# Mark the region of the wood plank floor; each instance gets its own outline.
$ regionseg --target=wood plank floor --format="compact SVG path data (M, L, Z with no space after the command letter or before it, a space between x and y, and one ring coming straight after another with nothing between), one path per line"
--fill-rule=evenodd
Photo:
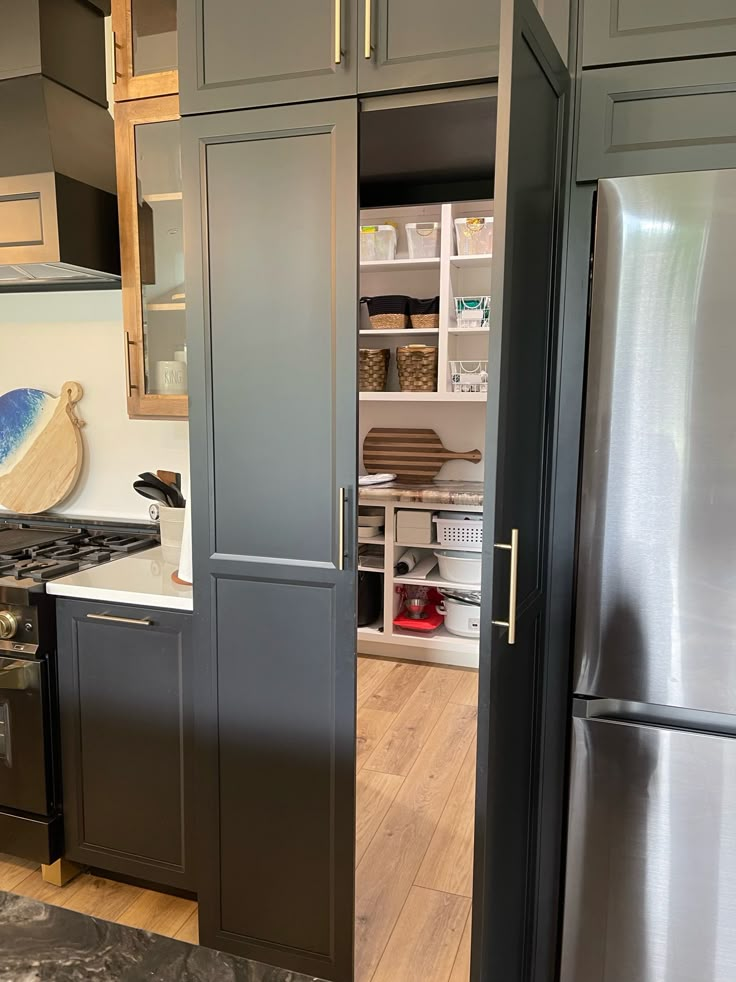
M360 657L358 666L356 882L356 982L469 982L477 691L477 673L465 670ZM45 883L35 865L0 855L0 889L193 943L198 941L196 902L83 873L62 889Z

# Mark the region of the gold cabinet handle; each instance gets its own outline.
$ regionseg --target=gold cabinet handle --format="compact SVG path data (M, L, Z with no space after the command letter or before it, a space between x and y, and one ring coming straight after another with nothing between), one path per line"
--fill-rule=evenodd
M519 534L518 529L511 529L511 543L494 543L494 548L510 551L510 569L509 602L508 620L504 621L498 620L492 620L493 625L508 628L508 645L515 645L516 623L517 589L518 565L518 548Z
M338 560L337 567L339 571L343 571L345 567L344 559L345 549L345 487L339 488L338 507Z
M127 374L128 396L132 397L133 388L137 390L138 386L132 382L131 365L130 354L131 346L135 344L135 342L131 341L129 332L125 331L126 341L126 354Z
M86 615L87 619L106 621L132 625L151 627L153 623L149 618L142 618L138 619L108 614L99 614L89 613Z
M334 50L334 60L336 65L341 64L342 52L342 47L341 43L342 37L341 14L342 10L342 0L335 0L335 27Z
M372 0L365 0L365 23L364 27L365 41L365 46L364 55L366 59L370 59L372 54Z
M113 85L117 84L117 56L116 31L111 31L111 61L112 83Z

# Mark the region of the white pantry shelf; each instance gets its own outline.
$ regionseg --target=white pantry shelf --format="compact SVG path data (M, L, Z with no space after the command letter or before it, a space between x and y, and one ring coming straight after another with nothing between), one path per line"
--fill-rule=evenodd
M362 336L397 336L410 337L413 335L422 335L439 334L439 328L416 328L405 329L399 328L397 329L363 329L358 332Z
M448 333L455 335L465 335L469 336L480 335L488 335L490 331L489 327L481 328L473 328L451 327L448 329Z
M468 268L490 268L492 263L492 254L486 255L450 256L450 264L457 269Z
M384 272L395 271L417 271L422 270L439 269L440 265L440 257L435 258L419 259L400 258L389 261L378 260L370 261L361 261L360 266L361 270L368 271Z
M144 195L144 201L151 203L182 200L184 194L180 191L175 192L159 193Z
M145 306L146 310L153 311L165 311L182 310L186 309L186 302L172 302L170 303L147 303Z
M436 402L461 404L487 401L487 393L451 393L429 392L359 392L360 401L389 402Z
M440 589L444 587L448 589L472 591L477 592L481 590L480 584L469 584L456 581L451 581L444 579L440 576L437 567L425 577L414 577L410 574L402 576L394 576L394 583L397 585L405 585L428 586ZM478 559L482 557L478 552Z

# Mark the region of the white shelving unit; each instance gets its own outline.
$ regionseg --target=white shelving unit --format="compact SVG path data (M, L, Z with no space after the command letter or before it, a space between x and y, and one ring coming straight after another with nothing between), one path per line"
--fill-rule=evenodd
M387 391L378 393L360 393L360 401L426 401L452 399L470 402L486 401L486 393L452 393L449 364L452 359L471 362L487 359L491 337L488 328L458 328L455 313L455 296L491 296L492 255L457 256L454 221L458 217L489 216L493 215L493 202L486 200L469 202L387 209L364 210L361 214L361 225L395 223L398 233L397 256L393 261L360 262L360 296L400 294L422 298L440 296L439 328L429 330L372 330L365 305L361 305L360 347L390 347L392 352ZM438 348L438 380L436 393L409 393L400 391L396 364L395 347L416 342L435 343ZM405 225L409 222L439 221L440 225L440 257L426 259L409 259Z
M367 570L369 575L384 574L383 618L371 626L358 629L358 651L365 654L464 667L477 668L479 660L479 645L477 640L463 638L452 634L442 625L431 633L412 632L394 627L393 620L399 612L399 598L396 592L396 586L413 585L479 590L480 586L442 580L436 567L426 578L409 575L395 576L394 567L405 548L419 548L429 553L439 548L438 544L409 546L395 540L396 511L403 510L483 512L481 506L457 506L432 504L391 502L382 503L372 499L363 503L361 507L380 508L385 509L384 568ZM368 543L379 544L374 538Z

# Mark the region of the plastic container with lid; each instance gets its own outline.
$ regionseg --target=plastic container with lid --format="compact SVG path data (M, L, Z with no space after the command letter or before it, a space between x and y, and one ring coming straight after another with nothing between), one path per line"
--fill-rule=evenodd
M493 217L472 217L470 218L455 218L455 224L458 256L482 255L491 256L493 249Z
M394 261L396 252L397 240L396 228L390 225L360 225L360 258L362 262L381 261Z
M409 257L411 259L420 259L437 258L440 254L440 222L425 222L423 223L406 223L406 229Z

